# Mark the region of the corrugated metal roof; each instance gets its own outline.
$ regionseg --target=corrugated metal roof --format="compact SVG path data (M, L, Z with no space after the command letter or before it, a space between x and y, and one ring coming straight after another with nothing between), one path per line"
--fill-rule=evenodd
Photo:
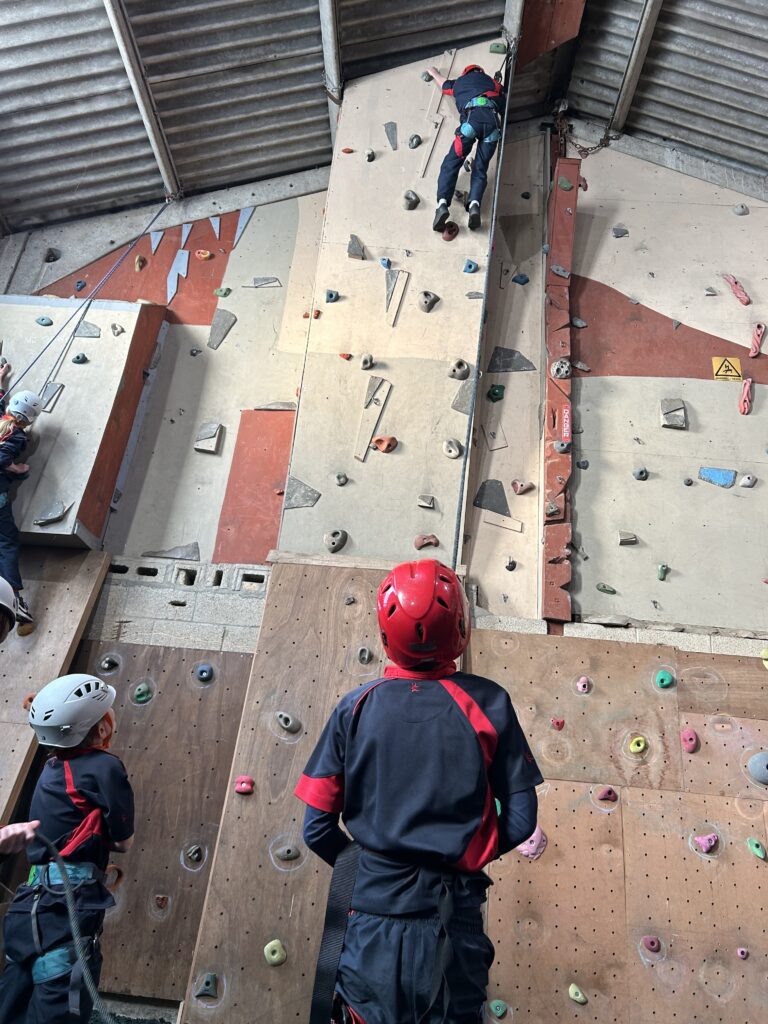
M568 95L571 108L591 120L608 121L612 114L622 82L639 20L644 5L643 0L588 0L583 19Z
M162 197L163 185L101 0L22 0L0 0L0 117L4 158L0 165L0 214L12 229Z
M126 6L146 75L181 182L186 191L197 191L310 168L330 161L331 143L318 6L315 0L165 0L160 11L154 2L127 0Z
M766 175L768 164L768 7L767 0L665 0L654 33L627 122L629 132L666 144L680 144L693 153L710 157L751 173Z

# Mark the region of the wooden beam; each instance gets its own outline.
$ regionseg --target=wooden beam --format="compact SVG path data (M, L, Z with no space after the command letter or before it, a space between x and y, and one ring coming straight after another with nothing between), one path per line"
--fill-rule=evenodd
M634 97L660 11L664 0L646 0L640 17L626 68L609 126L609 130L621 131L627 119Z

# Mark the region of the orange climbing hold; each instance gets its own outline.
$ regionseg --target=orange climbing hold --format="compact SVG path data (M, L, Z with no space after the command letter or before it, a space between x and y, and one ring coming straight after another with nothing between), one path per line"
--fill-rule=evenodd
M203 249L195 250L194 254L197 259L201 261L206 261L212 258L213 254L211 251Z
M398 441L396 437L392 436L377 436L371 440L370 447L374 448L381 452L386 454L390 453L396 449L398 445Z

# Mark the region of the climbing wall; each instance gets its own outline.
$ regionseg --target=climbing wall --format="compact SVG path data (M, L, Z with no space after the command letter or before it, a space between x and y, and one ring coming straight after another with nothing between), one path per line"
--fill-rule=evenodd
M768 744L765 699L768 677L760 660L690 653L642 645L474 631L468 659L469 670L494 678L508 689L546 781L539 789L540 823L549 840L543 855L534 862L513 851L492 864L487 927L497 949L488 998L505 1000L515 1021L543 1022L590 1020L611 1024L681 1019L748 1024L764 1016L768 952L761 922L768 908L767 863L751 853L746 840L757 839L766 847L767 788L753 781L746 769L747 758ZM679 732L692 728L698 733L698 750L684 753ZM693 837L714 833L720 838L710 854L701 853ZM576 984L589 1001L581 1006L567 996L570 985ZM646 751L634 756L628 744L639 735L646 739ZM673 684L663 690L656 683L659 671L669 672ZM614 803L598 797L606 787L619 797ZM658 939L658 951L647 950L642 939Z
M261 632L248 687L209 884L181 1021L251 1024L256 1020L282 1020L307 1017L331 869L307 851L301 840L304 807L292 793L330 711L346 691L381 675L382 665L373 599L382 571L282 563L273 567ZM280 967L269 966L261 950L274 938L282 941L288 960ZM234 793L234 779L248 774L256 781L253 796ZM300 723L298 732L288 732L277 722L277 712L286 712ZM299 853L298 859L281 860L277 852L289 846ZM363 665L358 654L362 646L372 651L372 661Z
M100 985L104 992L172 1001L183 998L210 872L226 786L252 658L244 654L87 642L80 647L74 668L95 673L117 688L117 728L113 750L125 763L136 796L136 842L128 855L113 857L126 874L116 894L116 907L107 914L104 937L105 961ZM200 668L211 667L211 681L200 680Z

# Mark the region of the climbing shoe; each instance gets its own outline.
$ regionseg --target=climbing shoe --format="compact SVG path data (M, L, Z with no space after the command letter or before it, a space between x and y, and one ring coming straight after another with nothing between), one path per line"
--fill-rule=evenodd
M433 230L437 232L442 232L449 218L449 206L444 202L440 202L437 207L433 221Z
M17 624L22 625L34 623L34 619L24 598L19 594L17 598L17 605L16 614Z
M469 211L468 226L470 230L475 230L479 229L481 225L480 208L480 204L476 200L469 203Z

